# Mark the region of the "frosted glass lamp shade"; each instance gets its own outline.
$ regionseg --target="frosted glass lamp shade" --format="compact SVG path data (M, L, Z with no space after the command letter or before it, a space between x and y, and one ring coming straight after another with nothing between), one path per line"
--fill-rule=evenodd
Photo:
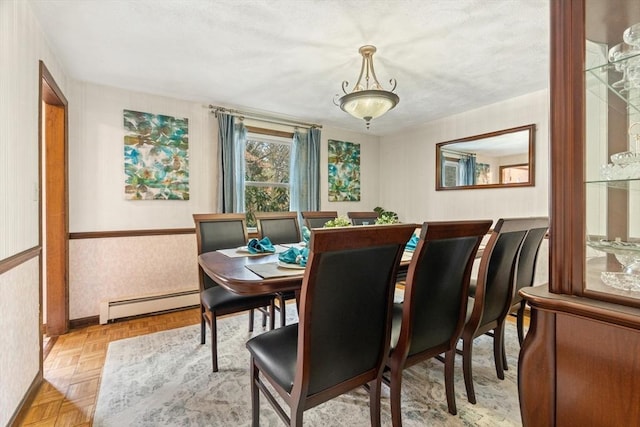
M395 107L399 101L399 97L395 94L391 92L378 90L365 90L344 95L340 100L340 105L341 109L359 119L363 119L367 122L384 114Z

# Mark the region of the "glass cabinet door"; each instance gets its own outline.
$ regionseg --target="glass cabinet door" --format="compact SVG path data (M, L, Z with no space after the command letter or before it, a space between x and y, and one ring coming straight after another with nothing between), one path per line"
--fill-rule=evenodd
M606 40L590 39L588 24L585 58L585 197L586 256L584 276L585 280L584 289L588 295L629 305L640 306L640 23L627 23L621 28L609 29Z

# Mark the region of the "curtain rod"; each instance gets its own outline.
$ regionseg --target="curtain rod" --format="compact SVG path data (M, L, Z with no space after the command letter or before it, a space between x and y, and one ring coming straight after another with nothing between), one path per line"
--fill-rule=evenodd
M209 105L210 109L217 118L218 113L225 113L230 114L236 117L254 119L265 122L290 126L308 128L317 128L322 129L322 125L311 123L298 122L298 121L279 118L257 113L245 112L239 110L231 109L219 106Z
M445 152L449 152L449 153L462 155L471 156L476 156L476 153L469 153L461 151L459 151L442 147L441 150L441 151Z

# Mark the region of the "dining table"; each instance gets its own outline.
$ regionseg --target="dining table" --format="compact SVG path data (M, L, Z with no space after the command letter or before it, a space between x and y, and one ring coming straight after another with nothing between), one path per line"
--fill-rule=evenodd
M280 253L296 244L289 245L275 245L276 253L249 254L241 250L230 249L205 252L198 256L198 262L205 274L221 286L232 292L243 295L254 295L272 294L276 292L294 291L299 292L302 285L305 270L303 266L286 265L279 260ZM405 250L400 264L399 273L406 272L411 259L412 252Z
M229 291L242 295L257 295L272 294L278 292L295 291L297 298L302 285L305 270L303 266L283 264L279 259L280 254L292 247L302 248L305 244L297 241L296 243L275 245L275 253L262 253L254 254L247 252L246 247L226 249L202 253L198 258L198 262L205 274ZM408 268L414 251L404 250L396 277L398 281L405 280ZM476 253L476 259L481 258L486 244L486 238Z

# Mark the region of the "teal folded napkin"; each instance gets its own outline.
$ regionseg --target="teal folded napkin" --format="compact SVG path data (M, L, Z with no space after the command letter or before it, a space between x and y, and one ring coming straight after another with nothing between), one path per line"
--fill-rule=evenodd
M303 226L302 229L302 236L303 240L305 243L309 243L311 233L310 229L305 226Z
M262 253L275 253L275 248L268 237L265 237L260 240L254 238L249 241L247 245L248 251L253 254Z
M414 234L411 238L406 244L405 246L405 250L411 251L415 251L416 248L419 241L419 236Z
M279 260L285 263L292 264L298 264L302 266L306 266L307 260L309 253L309 249L305 248L299 249L295 247L292 247L287 250L283 252L279 255Z

